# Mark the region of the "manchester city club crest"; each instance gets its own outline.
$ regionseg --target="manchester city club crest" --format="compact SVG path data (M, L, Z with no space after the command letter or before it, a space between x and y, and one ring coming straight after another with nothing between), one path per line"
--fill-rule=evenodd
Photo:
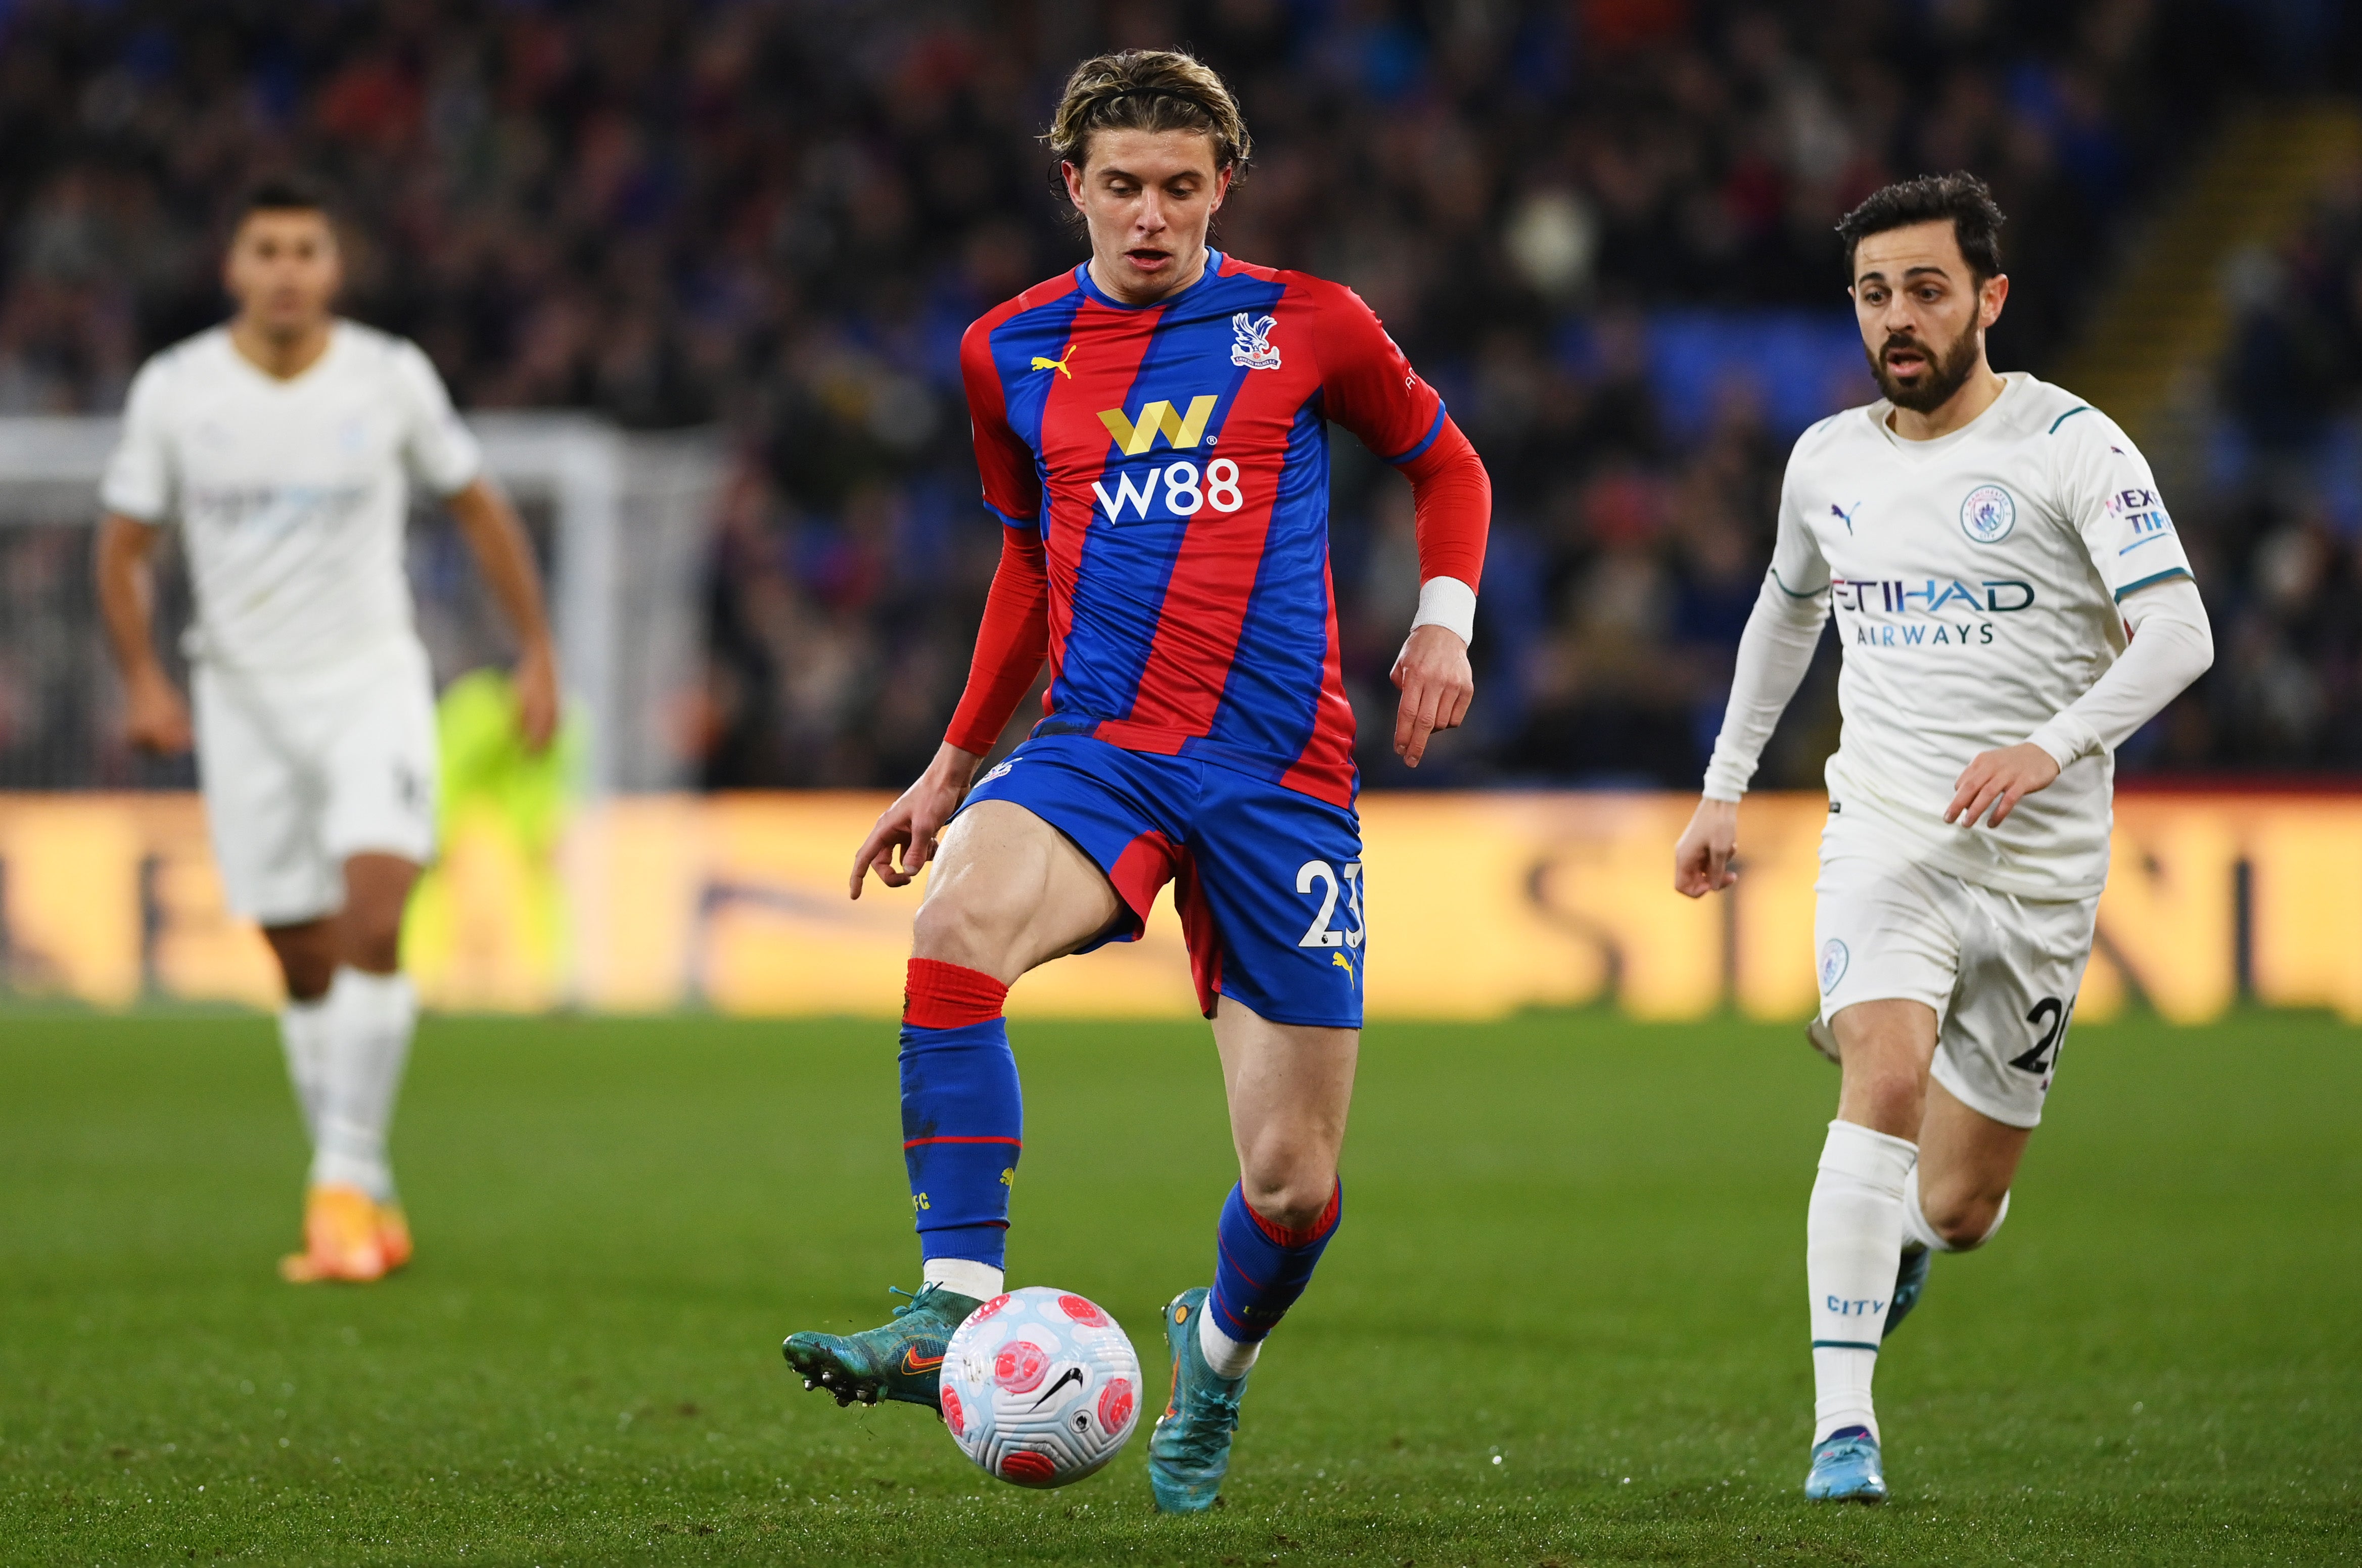
M1962 502L1960 520L1963 532L1974 542L1986 544L1997 543L2010 533L2014 524L2014 502L2008 491L1999 486L1986 485L1972 489Z
M1845 974L1849 960L1849 952L1846 943L1839 938L1831 938L1823 945L1818 964L1821 990L1826 995Z

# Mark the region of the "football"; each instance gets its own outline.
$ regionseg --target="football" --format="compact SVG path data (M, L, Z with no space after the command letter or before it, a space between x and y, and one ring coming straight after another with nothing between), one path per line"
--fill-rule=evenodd
M942 1371L941 1401L945 1427L965 1453L990 1475L1013 1484L1036 1488L1058 1487L1091 1475L1120 1453L1137 1425L1142 1387L1140 1365L1131 1343L1110 1314L1084 1297L1051 1288L1030 1287L993 1298L967 1317L949 1341Z

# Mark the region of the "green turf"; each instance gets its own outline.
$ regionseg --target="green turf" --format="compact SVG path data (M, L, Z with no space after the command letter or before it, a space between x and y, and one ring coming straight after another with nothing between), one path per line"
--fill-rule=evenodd
M1256 1376L1224 1510L1186 1521L1151 1513L1139 1441L1106 1473L1065 1493L1028 1494L986 1480L919 1409L844 1410L793 1387L776 1349L788 1329L875 1322L914 1270L899 1159L890 1027L679 1021L427 1024L395 1143L422 1250L410 1274L371 1289L281 1286L271 1261L292 1238L302 1153L269 1022L247 1017L109 1019L0 1013L0 1563L575 1563L801 1562L2090 1563L2351 1561L2362 1538L2361 1046L2354 1031L2310 1018L2249 1017L2201 1032L2136 1025L2077 1029L2051 1124L2032 1147L2008 1230L1987 1255L1945 1261L1881 1374L1894 1503L1883 1510L1810 1508L1800 1499L1810 1396L1801 1252L1804 1204L1835 1080L1786 1027L1643 1027L1584 1014L1478 1028L1384 1027L1366 1041L1341 1238ZM1021 1279L1080 1288L1122 1316L1161 1387L1157 1304L1209 1274L1212 1217L1229 1179L1215 1065L1199 1027L1025 1026L1030 1133L1012 1254Z

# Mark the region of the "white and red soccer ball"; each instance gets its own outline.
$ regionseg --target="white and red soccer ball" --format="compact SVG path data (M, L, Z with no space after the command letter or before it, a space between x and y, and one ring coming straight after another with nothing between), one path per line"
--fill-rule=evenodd
M946 1428L965 1453L990 1475L1016 1485L1040 1488L1061 1486L1096 1473L1120 1452L1138 1424L1142 1391L1139 1361L1131 1343L1111 1315L1084 1297L1049 1288L1029 1287L994 1298L969 1315L950 1339L941 1374L941 1404Z

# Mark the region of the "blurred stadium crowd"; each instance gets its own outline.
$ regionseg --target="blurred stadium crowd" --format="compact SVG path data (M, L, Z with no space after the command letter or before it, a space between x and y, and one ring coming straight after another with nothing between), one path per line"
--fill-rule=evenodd
M1987 175L2009 213L2013 302L1994 347L1999 365L2046 369L2123 249L2126 217L2182 165L2227 95L2319 66L2334 8L2192 0L1211 0L1192 4L773 0L678 5L475 0L0 0L0 411L115 410L141 355L219 318L215 256L228 199L255 174L292 165L330 181L360 242L350 313L420 340L466 407L587 406L638 427L719 423L737 454L712 545L709 678L681 709L711 786L900 784L931 754L956 694L998 541L975 495L954 351L962 327L993 302L1076 260L1035 138L1067 67L1105 46L1191 44L1240 85L1262 156L1220 223L1226 249L1351 280L1444 393L1496 475L1498 511L1484 600L1475 726L1419 782L1628 782L1694 787L1766 554L1786 441L1806 420L1868 393L1829 225L1889 177L1965 166ZM2362 762L2354 625L2357 499L2339 504L2318 475L2357 461L2354 423L2320 417L2362 396L2362 204L2349 195L2258 283L2233 365L2208 589L2236 630L2237 658L2129 750L2135 764L2194 769ZM1386 752L1386 670L1417 591L1407 490L1341 439L1336 563L1348 663L1372 783L1408 782ZM1824 670L1762 782L1809 785L1835 724ZM2188 529L2209 506L2176 497Z

